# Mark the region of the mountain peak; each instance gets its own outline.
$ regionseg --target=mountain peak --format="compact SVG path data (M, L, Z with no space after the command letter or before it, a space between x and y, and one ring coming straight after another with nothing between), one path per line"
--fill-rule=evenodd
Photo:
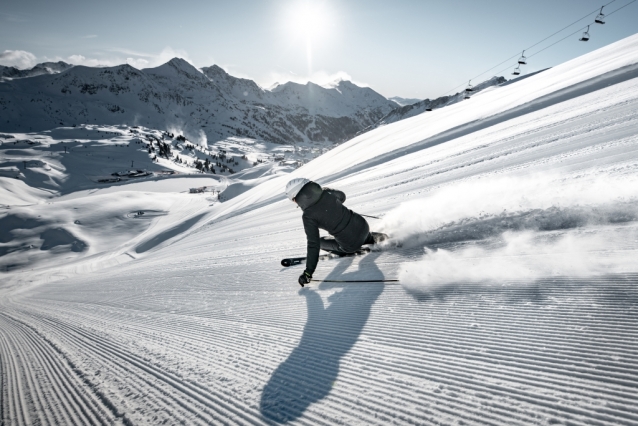
M175 57L170 60L166 63L173 66L180 67L192 67L192 65L188 62L182 58L178 57Z
M178 74L184 74L188 76L201 76L203 73L183 58L175 57L170 60L164 64L159 66L155 68L148 68L141 70L148 73L159 75L168 76Z
M200 70L208 77L212 79L221 78L225 79L231 76L222 68L217 65L213 65L208 67L202 67Z

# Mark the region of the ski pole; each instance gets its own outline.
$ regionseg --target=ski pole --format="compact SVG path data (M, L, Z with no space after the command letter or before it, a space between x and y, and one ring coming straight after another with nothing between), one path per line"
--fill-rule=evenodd
M386 282L398 282L400 281L396 279L393 279L389 280L323 280L320 282L326 282L345 283L365 283Z
M360 215L365 217L377 219L381 219L381 218L374 216L367 215L363 214L360 214Z

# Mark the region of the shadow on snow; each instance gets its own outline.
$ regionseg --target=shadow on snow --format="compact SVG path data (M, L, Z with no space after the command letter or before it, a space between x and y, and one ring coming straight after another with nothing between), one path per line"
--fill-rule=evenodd
M275 370L263 391L260 404L260 411L264 418L274 423L284 423L299 418L310 405L326 397L330 392L337 378L341 359L356 343L370 315L371 307L384 289L384 285L380 283L346 284L332 285L321 283L320 289L343 287L343 290L330 296L328 300L330 304L326 307L320 295L312 288L301 289L298 293L306 298L308 312L306 324L300 342L287 359ZM364 279L376 280L385 278L374 262L381 253L372 253L363 258L359 265L359 271L344 273L353 262L353 258L344 259L325 279L362 279L362 272L366 273Z

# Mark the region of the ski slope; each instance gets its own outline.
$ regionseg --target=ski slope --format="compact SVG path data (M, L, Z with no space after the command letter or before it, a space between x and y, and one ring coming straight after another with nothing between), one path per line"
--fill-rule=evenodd
M223 203L184 202L183 194L166 192L154 197L123 185L110 190L129 204L110 203L103 213L100 199L85 192L47 201L34 187L27 195L39 213L44 202L65 203L70 216L76 206L108 218L139 210L163 211L130 238L109 245L109 228L85 241L105 247L103 253L64 261L72 245L62 245L56 262L3 272L0 288L0 414L6 424L305 424L634 425L638 423L638 69L638 39L638 34L511 85L485 90L468 101L384 126L343 144L289 174L271 178ZM358 212L382 217L369 220L372 229L388 232L401 247L383 246L365 256L320 262L311 286L300 289L296 281L303 267L281 268L280 258L304 254L305 242L300 211L282 194L286 181L302 175L347 193L346 205ZM400 279L400 283L321 283L325 280Z

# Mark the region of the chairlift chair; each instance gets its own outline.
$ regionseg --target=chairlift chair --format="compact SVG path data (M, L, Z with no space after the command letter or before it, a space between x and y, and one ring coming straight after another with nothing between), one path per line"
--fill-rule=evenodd
M465 90L466 93L472 92L474 90L472 85L471 84L471 79L468 83L468 85Z
M465 92L464 99L466 100L470 99L470 95L473 90L474 90L471 84L471 79L468 83L468 85L465 90Z
M605 15L602 12L604 6L602 6L600 11L598 15L597 15L595 19L595 23L601 24L605 24L604 17L605 19Z
M587 28L587 29L583 34L579 41L583 41L585 42L589 40L590 36L588 30L589 32L589 24Z
M520 75L521 71L520 69L520 65L516 67L512 73L514 75Z
M522 65L526 65L527 63L527 59L524 55L525 50L524 52L523 50L522 55L518 60L518 64Z

